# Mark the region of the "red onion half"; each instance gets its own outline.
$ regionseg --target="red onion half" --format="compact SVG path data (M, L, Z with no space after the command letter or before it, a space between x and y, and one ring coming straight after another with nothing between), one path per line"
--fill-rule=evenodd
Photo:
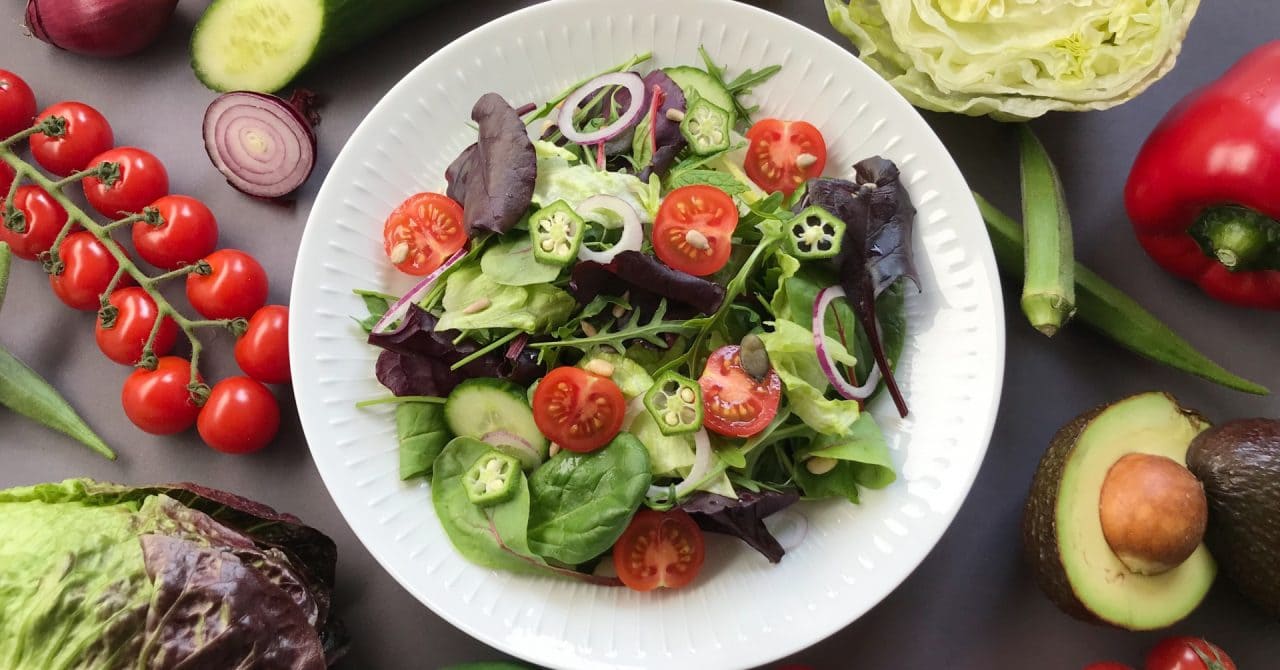
M156 40L170 21L178 0L28 0L25 16L27 26L33 36L58 48L82 55L111 58L133 54L148 46Z
M249 195L265 198L278 198L293 192L307 180L315 166L316 138L309 120L299 109L281 98L254 92L238 91L221 95L207 108L203 126L206 151L216 167L233 187Z

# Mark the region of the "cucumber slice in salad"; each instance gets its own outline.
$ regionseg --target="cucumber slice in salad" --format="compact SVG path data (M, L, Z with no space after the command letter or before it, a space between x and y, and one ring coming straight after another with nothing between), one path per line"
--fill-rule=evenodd
M434 4L434 0L214 0L193 30L191 46L192 65L198 78L209 88L219 91L245 90L269 93L282 89L303 70L318 60L356 45Z
M664 72L678 85L688 98L700 97L722 110L729 110L729 128L733 128L736 124L736 119L733 111L736 107L734 96L714 77L705 71L696 67L688 66L679 66L664 69Z
M449 396L445 405L445 420L451 432L457 436L476 438L488 442L496 449L518 459L526 470L534 469L547 459L550 444L538 429L524 388L502 380L490 378L476 378L462 382Z

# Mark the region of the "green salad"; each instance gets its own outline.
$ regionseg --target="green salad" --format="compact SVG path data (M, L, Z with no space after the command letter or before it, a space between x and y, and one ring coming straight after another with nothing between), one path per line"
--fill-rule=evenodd
M496 93L482 96L471 113L478 139L448 167L446 192L414 194L388 216L384 229L385 254L398 270L422 279L403 297L358 290L369 311L357 316L371 344L381 349L375 372L393 396L363 404L395 403L402 478L429 478L436 514L459 553L480 566L525 573L547 573L641 590L682 587L695 579L705 557L703 531L734 534L774 563L786 552L763 521L798 500L836 498L858 503L861 490L887 487L896 477L885 437L865 406L877 393L885 392L903 417L909 408L892 375L906 338L905 296L917 283L911 254L915 210L894 163L876 155L827 175L827 142L819 128L803 120L759 118L749 93L781 72L779 67L729 73L702 50L702 64L657 68L646 53L574 86L546 104L516 107Z

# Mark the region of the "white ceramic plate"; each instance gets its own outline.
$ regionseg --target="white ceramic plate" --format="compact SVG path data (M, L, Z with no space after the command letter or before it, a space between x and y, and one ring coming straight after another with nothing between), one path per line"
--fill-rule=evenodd
M415 68L373 109L337 159L318 196L301 245L292 292L291 356L297 405L315 462L339 508L366 547L403 586L446 620L488 644L535 663L560 668L743 668L766 663L813 644L852 622L886 596L920 563L948 527L975 478L991 435L1001 387L1004 357L1003 311L992 253L969 189L946 150L915 110L839 44L768 12L729 0L555 0L506 16L463 37ZM375 357L351 318L364 308L351 289L370 288L394 292L408 287L386 262L381 249L382 220L402 199L418 191L442 189L445 166L475 137L466 124L474 100L495 90L516 104L544 101L575 81L650 50L659 66L696 63L699 43L733 72L780 62L784 72L754 95L766 114L815 122L831 144L830 174L876 153L897 161L919 210L916 245L924 292L908 299L910 334L899 372L913 414L902 421L883 400L873 409L888 435L901 478L887 490L867 493L862 504L799 505L807 535L776 567L733 539L710 537L707 566L692 588L646 595L556 579L515 576L474 567L455 553L434 516L426 484L399 482L394 423L390 409L356 410L354 402L386 394L372 375Z

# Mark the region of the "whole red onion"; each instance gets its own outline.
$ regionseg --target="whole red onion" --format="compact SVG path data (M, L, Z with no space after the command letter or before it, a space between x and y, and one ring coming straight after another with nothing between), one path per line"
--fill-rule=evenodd
M100 57L118 57L138 52L155 41L172 17L178 0L29 0L26 10L26 23L33 36L56 47L78 54Z

